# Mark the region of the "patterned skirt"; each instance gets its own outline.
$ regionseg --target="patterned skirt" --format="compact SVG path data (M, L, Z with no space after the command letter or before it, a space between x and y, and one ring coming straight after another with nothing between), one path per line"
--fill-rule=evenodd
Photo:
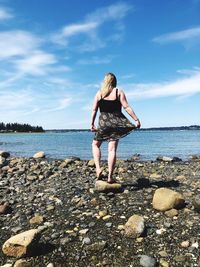
M117 140L127 135L136 128L134 124L132 124L121 112L115 113L111 113L103 112L100 114L99 121L97 131L95 134L94 140L101 141L112 141Z

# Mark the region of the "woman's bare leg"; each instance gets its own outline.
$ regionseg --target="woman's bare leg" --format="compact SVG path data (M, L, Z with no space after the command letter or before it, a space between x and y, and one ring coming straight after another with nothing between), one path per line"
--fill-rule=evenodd
M108 182L111 183L113 181L112 178L113 173L115 164L116 162L116 153L118 144L118 140L114 140L116 141L109 141L108 146L108 172L109 170L108 178Z
M96 168L96 170L97 178L98 178L101 172L100 162L101 158L101 152L100 147L102 142L101 141L93 140L92 147L93 156Z

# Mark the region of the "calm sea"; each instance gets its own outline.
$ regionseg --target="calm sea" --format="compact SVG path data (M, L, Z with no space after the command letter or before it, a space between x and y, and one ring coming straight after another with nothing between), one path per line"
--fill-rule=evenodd
M51 158L63 159L72 156L80 157L82 159L88 159L92 158L91 148L91 144L94 134L90 132L66 132L64 133L54 133L32 134L0 134L0 150L9 151L12 156L19 156L28 157L32 156L39 151L45 151L46 157ZM160 130L152 131L136 131L128 136L120 140L117 155L121 159L127 159L135 154L140 154L142 160L155 160L157 156L176 156L186 160L193 154L200 155L200 130L190 130L158 131ZM106 142L102 144L102 159L106 159L107 155L107 144Z

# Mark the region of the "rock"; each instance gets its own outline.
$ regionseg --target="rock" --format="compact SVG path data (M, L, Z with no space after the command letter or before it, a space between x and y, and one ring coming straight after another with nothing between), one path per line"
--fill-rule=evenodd
M132 155L129 159L129 161L136 161L140 159L140 154L136 154Z
M37 159L40 158L44 158L45 157L45 153L42 151L35 153L33 157L33 158Z
M165 215L169 217L173 217L178 215L178 211L175 209L172 209L165 211Z
M50 263L46 266L49 267L54 267L53 263Z
M181 245L181 247L185 248L189 247L190 244L188 240L184 241L182 241L180 245Z
M1 166L5 165L6 161L6 159L4 157L0 156L0 166Z
M156 260L152 257L145 255L141 255L140 258L140 265L144 267L156 267Z
M159 158L158 156L156 160L158 161L167 162L179 162L183 160L177 157L173 157L173 158L165 156L159 156Z
M79 231L80 236L81 235L83 235L88 234L86 233L90 230L88 229L83 229Z
M99 192L103 192L106 193L111 192L115 193L122 192L122 185L118 183L116 183L110 184L104 181L98 180L97 182L96 180L95 186L95 190Z
M86 237L85 237L82 242L83 244L90 245L91 243L91 242L90 238Z
M160 156L156 158L157 161L170 162L174 161L173 160L173 158L165 156Z
M29 255L39 240L40 236L40 232L36 229L32 229L27 231L26 231L11 237L4 243L2 247L3 253L7 255L8 256L17 257L23 257Z
M185 201L183 196L179 193L170 189L166 188L160 188L156 190L153 197L153 208L160 211L166 211L175 208L180 208L184 206Z
M68 158L64 160L60 165L61 168L64 168L68 166L75 161L72 159L68 159Z
M160 250L158 254L162 257L167 257L168 255L168 253L164 250L161 251Z
M173 259L174 261L182 264L186 261L186 256L184 255L176 255ZM185 265L180 265L183 266Z
M95 167L95 163L93 159L92 159L90 160L89 160L87 165L91 167Z
M169 267L170 266L168 262L163 259L160 259L160 267Z
M10 153L5 151L0 151L0 156L3 156L1 157L6 158L10 157Z
M173 157L172 160L174 162L178 162L182 161L182 159L178 157Z
M125 235L129 237L140 237L144 231L145 229L144 218L138 215L134 215L130 217L124 226L125 231Z
M192 202L194 207L194 210L200 213L200 194L198 195L197 195L193 198Z
M105 221L109 220L112 216L111 215L107 215L101 218Z
M19 259L21 260L17 260L14 265L13 267L32 267L32 263L30 261L23 259Z
M106 241L99 241L101 242L96 242L90 245L88 245L86 249L88 250L86 251L90 251L94 253L98 253L102 251L103 251L103 250L106 246L107 245Z
M33 217L29 220L29 223L33 225L35 224L37 224L35 225L40 224L44 222L44 218L41 216L38 215Z
M161 175L156 173L154 173L150 175L150 178L153 179L160 179L161 177Z
M200 159L200 156L196 155L192 155L191 158L195 160L196 160Z
M107 215L108 213L108 211L106 210L101 210L103 211L99 211L99 217L101 218Z
M6 214L11 213L11 208L8 203L7 203L0 205L0 216L2 214Z
M119 230L124 230L124 225L118 225L117 228Z

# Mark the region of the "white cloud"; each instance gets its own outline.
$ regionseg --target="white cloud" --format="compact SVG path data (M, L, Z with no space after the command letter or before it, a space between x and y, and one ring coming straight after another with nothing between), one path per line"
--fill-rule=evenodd
M57 62L55 56L51 54L46 53L41 51L33 51L30 56L26 56L25 58L18 60L15 61L17 69L20 73L35 75L44 75L48 69L47 67L52 64L54 64Z
M0 59L4 59L18 56L22 56L30 54L32 54L33 50L37 49L41 43L41 39L28 32L19 30L15 30L17 31L10 31L0 32Z
M181 31L170 33L164 34L160 36L153 38L153 41L158 43L163 44L174 42L189 41L196 39L199 39L200 41L200 27L196 27L192 28Z
M68 97L64 97L66 98L59 99L57 102L57 106L50 109L46 109L45 112L59 111L64 109L71 105L73 101L72 102L72 98Z
M80 40L81 44L78 45L79 51L93 51L97 49L105 46L106 39L111 41L112 40L120 40L122 36L124 29L123 24L119 23L127 14L133 7L125 3L116 3L116 4L101 8L98 9L92 13L86 16L83 22L76 23L67 25L57 33L52 36L52 41L58 44L67 46L71 37L78 35L85 35L86 39L86 43L82 41L84 40ZM99 30L102 25L111 21L117 24L112 35L108 37L104 36L104 38L100 38L99 34Z
M153 98L176 96L179 97L187 97L200 93L200 70L196 69L196 71L191 72L189 76L189 72L187 73L187 77L180 78L174 81L165 82L161 83L141 84L130 84L124 85L124 88L127 88L127 94L128 98L138 99Z
M86 33L92 30L97 28L98 25L97 22L85 22L87 23L79 24L74 24L64 27L62 31L63 35L63 37L66 37L82 33Z
M108 56L106 57L93 57L90 59L82 59L77 62L78 64L85 65L93 65L104 64L108 64L112 61L113 57L114 56Z
M13 16L8 10L3 7L0 7L0 21L3 20L1 21L13 18Z
M104 23L105 21L114 20L119 20L125 17L130 10L134 8L132 6L127 4L127 3L120 2L109 6L97 9L96 11L91 14L90 14L85 18L89 21L94 21L100 24Z
M26 90L13 91L13 90L0 91L0 109L1 111L5 111L6 110L7 112L15 110L20 110L24 108L28 108L28 107L32 102L34 98L32 94L29 90L26 89Z

